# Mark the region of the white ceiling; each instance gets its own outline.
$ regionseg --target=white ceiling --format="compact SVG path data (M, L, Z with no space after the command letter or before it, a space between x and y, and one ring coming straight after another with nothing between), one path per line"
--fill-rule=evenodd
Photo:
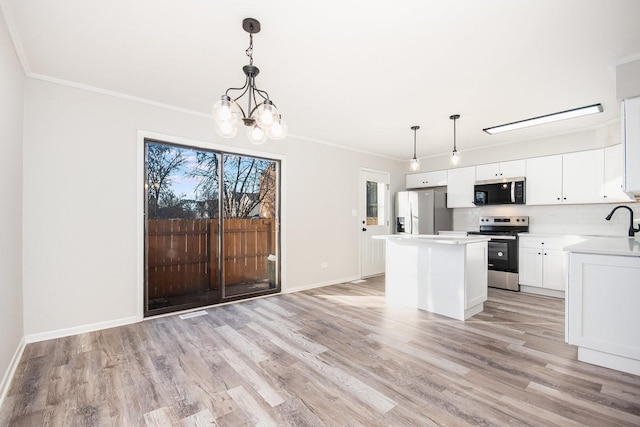
M17 49L28 76L65 81L111 91L206 114L228 87L242 86L249 36L241 27L242 18L253 17L262 23L262 31L254 36L254 64L262 70L256 81L270 95L285 117L292 135L403 159L412 158L413 145L412 125L418 124L418 157L450 152L454 135L450 114L461 114L456 126L459 151L579 130L619 120L619 105L615 97L615 64L640 57L640 0L401 0L390 2L355 0L302 1L298 0L0 0ZM482 132L482 128L601 102L605 113L491 136ZM290 140L268 142L268 144L294 143Z

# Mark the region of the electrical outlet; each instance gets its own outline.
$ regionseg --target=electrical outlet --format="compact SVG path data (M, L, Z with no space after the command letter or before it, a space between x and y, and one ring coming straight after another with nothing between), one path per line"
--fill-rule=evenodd
M328 262L322 262L321 264L321 268L328 268Z

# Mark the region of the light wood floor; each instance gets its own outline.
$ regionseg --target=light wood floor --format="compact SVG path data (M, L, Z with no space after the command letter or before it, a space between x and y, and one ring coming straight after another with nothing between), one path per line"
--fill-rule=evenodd
M576 361L576 349L563 343L563 300L490 289L485 311L465 323L425 312L385 304L383 280L373 279L361 284L345 284L207 309L209 315L182 320L176 316L159 318L132 325L28 345L0 414L0 426L167 426L171 425L268 426L406 426L465 426L603 426L640 425L640 378Z

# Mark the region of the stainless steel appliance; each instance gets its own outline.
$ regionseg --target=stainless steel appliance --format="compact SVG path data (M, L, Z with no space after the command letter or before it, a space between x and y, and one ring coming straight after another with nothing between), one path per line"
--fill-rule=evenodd
M525 204L525 178L513 178L511 179L503 179L495 180L477 181L474 186L474 202L476 206L489 205L512 204Z
M437 187L435 188L411 191L401 191L396 194L396 205L395 210L396 214L395 229L396 233L413 234L436 234L442 230L452 230L452 209L447 208L446 197L446 187Z
M519 291L518 260L518 233L529 232L529 216L486 216L479 219L479 232L470 232L467 234L491 236L491 240L488 243L488 286L516 291Z

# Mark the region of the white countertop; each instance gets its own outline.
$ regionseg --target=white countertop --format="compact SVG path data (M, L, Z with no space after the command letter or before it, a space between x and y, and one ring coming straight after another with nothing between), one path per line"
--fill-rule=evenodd
M461 245L465 244L490 241L490 237L482 236L467 236L445 235L424 235L402 234L394 234L392 235L385 235L373 236L374 239L379 239L403 241L419 243L428 243Z
M591 237L585 236L585 241L564 247L563 249L569 252L576 253L584 253L606 255L631 256L640 257L640 237Z
M581 235L569 234L547 233L525 232L521 232L517 234L520 237L546 238L580 238L589 237L589 236ZM592 237L605 237L603 236L591 236Z
M439 232L438 230L438 235L455 236L466 236L468 232L466 231L443 230L442 230L440 230Z

